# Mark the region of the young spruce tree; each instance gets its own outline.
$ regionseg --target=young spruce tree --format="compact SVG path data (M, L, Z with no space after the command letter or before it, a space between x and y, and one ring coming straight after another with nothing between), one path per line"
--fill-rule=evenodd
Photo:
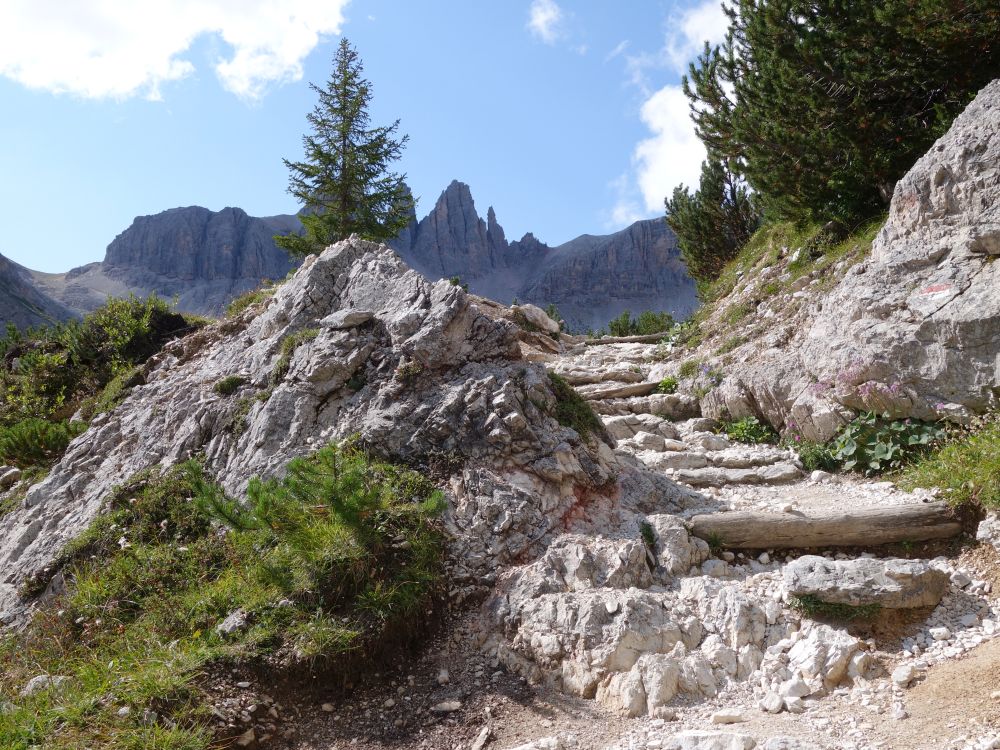
M313 131L303 137L305 161L297 162L283 160L290 173L288 192L304 204L301 218L305 233L275 237L276 243L294 255L302 256L320 251L330 244L356 233L368 239L381 240L394 238L408 223L414 200L404 182L405 176L391 171L390 167L400 156L409 136L397 137L399 119L389 126L371 127L368 106L371 96L370 83L362 76L363 66L357 51L343 37L334 58L334 71L324 89L310 83L320 100L307 118Z

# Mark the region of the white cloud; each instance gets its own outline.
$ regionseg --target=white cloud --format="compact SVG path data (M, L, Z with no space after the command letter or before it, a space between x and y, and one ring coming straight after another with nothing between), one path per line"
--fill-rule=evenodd
M622 41L610 52L605 56L604 62L607 63L625 52L628 47L630 42L627 39Z
M562 24L564 20L564 12L554 0L533 0L529 10L529 20L527 26L532 33L547 44L553 44L562 36Z
M677 17L669 20L664 46L658 52L626 56L626 69L630 82L639 88L645 98L638 115L650 132L649 137L640 140L633 150L630 172L620 178L622 185L617 187L618 200L611 212L612 219L618 226L639 217L663 213L665 199L671 195L675 187L682 184L695 189L699 183L701 165L706 157L706 150L696 135L690 116L689 103L680 85L665 85L654 90L650 84L650 71L667 69L677 73L685 72L688 63L700 53L706 41L716 45L724 39L729 22L718 0L708 0L685 10Z
M688 9L683 12L678 22L671 24L667 37L665 52L673 68L680 72L686 72L688 63L701 53L706 41L714 45L720 43L724 40L729 21L718 0L708 0L701 4Z
M706 150L696 135L689 114L688 100L679 86L664 86L643 104L640 113L641 120L652 131L652 136L639 142L634 150L633 159L638 184L646 211L662 210L664 198L670 195L675 187L683 183L690 187L697 187L701 165L706 156Z
M650 96L649 71L667 69L681 74L687 72L688 63L694 60L701 52L706 41L714 45L723 42L728 26L728 19L723 10L719 0L706 0L700 4L688 8L668 20L666 26L667 30L662 48L654 52L646 52L626 56L626 67L630 82L640 88L646 96Z
M162 84L186 77L195 71L195 64L184 56L201 35L217 35L230 49L231 54L215 61L214 70L224 88L245 99L259 98L269 85L301 79L303 59L318 45L323 35L338 33L344 21L343 10L349 0L159 0L139 3L132 0L75 0L54 11L49 4L31 0L5 0L0 6L0 74L29 88L93 98L124 98L139 95L158 100Z

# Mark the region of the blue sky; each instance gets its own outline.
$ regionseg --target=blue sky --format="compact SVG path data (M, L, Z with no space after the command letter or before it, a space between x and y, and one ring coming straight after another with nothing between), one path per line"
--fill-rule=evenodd
M725 25L716 1L508 0L493 3L458 0L158 0L149 4L125 0L5 0L0 10L0 214L4 227L0 253L37 270L60 271L103 258L105 246L137 216L185 205L238 206L257 216L296 211L281 158L299 158L306 114L315 102L307 82L324 83L341 33L358 48L373 88L372 123L383 124L398 118L411 140L399 165L419 199L417 215L425 215L452 178L469 183L482 216L490 204L512 240L531 230L542 240L555 245L583 233L608 233L640 218L662 215L662 199L676 183L694 181L703 152L693 135L678 84L685 65L706 39L719 40Z

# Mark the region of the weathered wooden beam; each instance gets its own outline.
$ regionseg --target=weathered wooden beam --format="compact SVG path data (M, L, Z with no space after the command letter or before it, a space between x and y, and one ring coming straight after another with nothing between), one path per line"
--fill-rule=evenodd
M912 542L954 537L961 533L962 526L946 503L934 502L860 509L852 511L805 514L793 512L779 513L755 511L723 512L694 516L689 523L693 535L724 547L740 549L813 548L840 546L866 546L908 541Z
M664 331L659 333L619 337L606 336L600 338L586 339L584 343L588 346L593 346L620 343L658 343L668 336L668 332Z

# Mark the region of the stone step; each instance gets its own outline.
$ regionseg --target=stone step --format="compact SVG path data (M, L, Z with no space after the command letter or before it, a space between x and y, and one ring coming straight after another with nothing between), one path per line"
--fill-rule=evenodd
M660 394L652 393L646 396L634 396L626 398L606 398L586 397L596 413L602 416L650 415L676 422L700 417L700 408L697 398L688 394Z

